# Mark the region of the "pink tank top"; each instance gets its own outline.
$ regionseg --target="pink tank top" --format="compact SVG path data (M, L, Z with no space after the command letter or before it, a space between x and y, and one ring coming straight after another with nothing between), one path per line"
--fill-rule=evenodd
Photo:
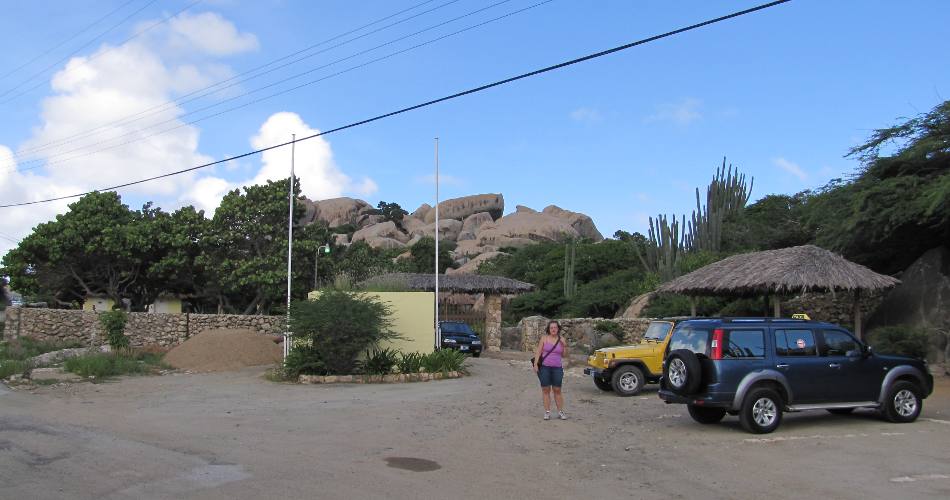
M561 368L562 366L562 354L564 349L563 342L556 342L557 346L552 349L553 343L548 343L546 340L542 348L541 354L544 358L542 364L542 366ZM548 354L549 350L551 354Z

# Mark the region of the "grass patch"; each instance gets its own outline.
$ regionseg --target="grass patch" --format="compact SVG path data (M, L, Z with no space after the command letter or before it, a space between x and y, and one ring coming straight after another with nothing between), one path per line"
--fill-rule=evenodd
M68 348L78 347L82 346L76 342L43 341L39 341L29 337L21 337L8 341L0 342L0 360L16 360L23 361L36 356L50 352Z
M13 375L23 374L30 369L30 365L28 362L20 360L4 359L0 359L0 379L4 379Z
M103 353L91 354L68 359L64 363L64 370L85 377L105 378L123 375L142 375L151 373L160 368L168 368L165 364L161 362L161 354L146 352L133 353Z

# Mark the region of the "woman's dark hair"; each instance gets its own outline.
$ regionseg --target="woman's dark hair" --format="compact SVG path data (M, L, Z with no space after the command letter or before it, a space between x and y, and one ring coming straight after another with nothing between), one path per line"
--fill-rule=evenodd
M550 320L545 329L545 333L546 335L550 333L550 329L551 325L557 325L558 329L558 335L560 336L562 331L562 327L559 322L555 320Z

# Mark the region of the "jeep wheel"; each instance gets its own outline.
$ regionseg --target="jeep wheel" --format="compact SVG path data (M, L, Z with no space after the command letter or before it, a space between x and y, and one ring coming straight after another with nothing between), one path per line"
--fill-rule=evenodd
M641 392L645 381L643 373L638 367L630 365L625 365L616 369L611 379L611 384L612 388L617 395L625 397L629 396L633 396Z
M611 384L608 380L601 378L597 377L593 377L594 385L599 389L603 391L610 391L613 389Z
M899 381L893 385L888 392L882 408L883 414L888 421L898 423L903 423L912 422L918 418L922 408L922 401L920 395L920 391L916 385L910 382L904 381Z
M727 411L723 408L715 408L692 405L687 405L689 414L693 420L701 424L712 424L720 422L724 417Z
M664 376L673 392L683 395L688 395L694 393L699 388L701 375L701 366L699 360L692 351L684 349L675 350L668 356L664 368Z
M740 413L740 423L748 432L759 434L771 433L781 424L783 403L781 398L774 390L767 388L758 388L749 392L744 401Z

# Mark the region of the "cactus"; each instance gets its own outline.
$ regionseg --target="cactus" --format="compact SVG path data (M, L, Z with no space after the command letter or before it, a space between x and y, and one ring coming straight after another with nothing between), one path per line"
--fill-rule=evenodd
M577 285L575 280L576 240L571 240L571 242L565 245L565 258L563 284L564 288L564 297L569 300L573 298L577 289Z
M638 245L633 246L645 269L658 275L664 281L671 279L678 273L680 262L685 249L684 243L685 239L681 229L685 226L685 215L682 224L677 222L675 214L672 218L672 225L665 215L658 215L655 223L652 216L649 220L649 242L645 247L642 252Z
M707 188L706 201L705 207L701 203L699 188L696 189L696 209L692 214L685 238L685 247L687 251L719 251L721 246L723 224L725 220L741 211L749 201L754 181L754 177L747 187L744 173L740 175L737 168L734 173L731 163L727 168L725 157L722 166L718 168L712 181Z

